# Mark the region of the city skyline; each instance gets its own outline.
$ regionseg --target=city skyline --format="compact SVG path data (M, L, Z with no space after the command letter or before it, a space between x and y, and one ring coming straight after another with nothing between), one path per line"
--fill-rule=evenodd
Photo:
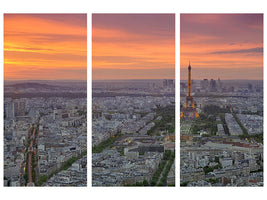
M86 14L4 14L4 79L7 80L63 80L87 80L87 19Z
M118 79L174 79L175 75L175 14L92 14L92 80Z
M263 80L263 14L181 14L180 35L180 58L181 80L185 80L187 76L187 68L189 61L194 69L192 76L192 79L212 79L225 79L223 80L236 79Z

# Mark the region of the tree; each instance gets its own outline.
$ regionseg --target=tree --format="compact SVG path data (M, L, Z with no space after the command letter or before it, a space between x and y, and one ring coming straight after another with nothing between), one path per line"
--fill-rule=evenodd
M154 179L153 179L151 183L151 186L155 186L157 181Z
M141 182L136 182L136 186L143 186L143 183Z
M215 162L219 163L219 157L217 156L215 156Z
M164 186L164 184L161 180L158 185L159 186Z
M144 178L143 184L144 186L148 186L149 184L147 180L145 179Z
M179 185L182 187L188 186L186 185L190 182L184 182Z

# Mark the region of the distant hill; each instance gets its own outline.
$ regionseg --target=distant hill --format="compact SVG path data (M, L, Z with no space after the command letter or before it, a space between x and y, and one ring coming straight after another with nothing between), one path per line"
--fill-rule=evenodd
M49 84L36 83L32 83L26 82L28 83L21 83L13 84L6 87L12 87L16 89L25 89L29 88L40 89L48 89L52 90L58 88L58 86L48 85Z

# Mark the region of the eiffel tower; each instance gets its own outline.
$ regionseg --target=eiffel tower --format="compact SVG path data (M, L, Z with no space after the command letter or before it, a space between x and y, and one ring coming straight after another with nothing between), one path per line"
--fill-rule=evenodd
M186 119L192 119L200 117L196 110L193 99L192 95L191 80L191 66L189 61L188 72L188 83L187 92L186 101L181 113L180 117Z

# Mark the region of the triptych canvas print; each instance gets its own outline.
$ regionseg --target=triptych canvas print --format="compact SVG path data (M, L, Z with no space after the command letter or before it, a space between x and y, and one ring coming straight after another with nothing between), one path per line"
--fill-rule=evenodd
M3 182L5 187L51 187L58 186L91 187L137 186L142 187L201 187L205 186L218 187L232 186L263 187L263 19L263 14L176 14L167 13L155 14L91 14L91 27L86 26L88 14L16 14L6 13L4 17L3 35L4 39L3 164ZM180 48L180 59L174 57ZM93 51L91 55L87 53L89 48ZM91 47L86 43L91 39ZM180 39L175 36L179 31ZM86 75L91 70L91 76ZM175 20L179 16L179 23ZM88 62L90 56L92 63Z

